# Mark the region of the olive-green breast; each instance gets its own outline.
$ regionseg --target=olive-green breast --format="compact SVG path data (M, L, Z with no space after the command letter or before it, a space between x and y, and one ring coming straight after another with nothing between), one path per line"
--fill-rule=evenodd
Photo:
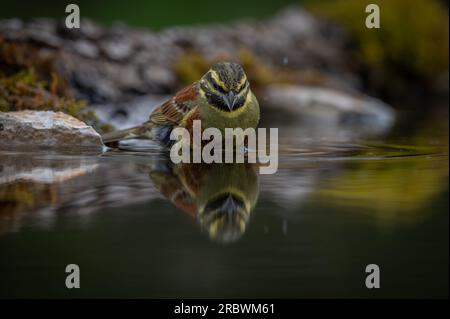
M260 115L258 102L252 92L248 102L238 109L232 112L226 112L209 105L204 104L200 105L200 117L202 120L202 129L213 127L219 128L223 134L225 128L240 128L244 129L249 128L256 128L258 124Z

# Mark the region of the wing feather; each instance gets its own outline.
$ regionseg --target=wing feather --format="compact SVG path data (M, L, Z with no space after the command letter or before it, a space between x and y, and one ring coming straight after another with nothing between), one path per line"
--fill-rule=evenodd
M196 82L191 85L179 91L176 95L153 111L149 118L149 121L155 124L160 125L179 125L187 114L192 110L195 105L195 102L199 95L198 90L198 83Z

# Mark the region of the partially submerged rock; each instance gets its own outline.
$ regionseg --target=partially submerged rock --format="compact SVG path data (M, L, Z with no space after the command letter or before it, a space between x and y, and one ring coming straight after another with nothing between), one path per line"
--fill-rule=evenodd
M0 113L0 148L9 150L18 149L56 149L74 151L101 151L103 146L100 135L91 127L71 116L61 112L45 111L22 111L18 112Z
M395 112L391 107L379 100L361 94L357 95L353 95L330 89L315 87L284 85L273 85L267 87L264 94L264 102L267 106L269 113L271 108L276 109L277 113L281 113L301 124L300 126L319 126L336 129L353 127L364 128L364 133L382 133L388 129L393 125L395 118Z

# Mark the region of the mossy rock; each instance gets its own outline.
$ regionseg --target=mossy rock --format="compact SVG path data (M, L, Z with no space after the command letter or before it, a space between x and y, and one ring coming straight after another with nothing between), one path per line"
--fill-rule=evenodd
M68 83L60 76L53 60L57 56L48 56L42 57L37 49L30 44L24 43L19 43L7 41L0 38L0 111L5 112L29 110L64 112L94 127L97 131L102 132L109 131L111 127L99 121L94 111L87 108L85 100L80 100L73 98Z

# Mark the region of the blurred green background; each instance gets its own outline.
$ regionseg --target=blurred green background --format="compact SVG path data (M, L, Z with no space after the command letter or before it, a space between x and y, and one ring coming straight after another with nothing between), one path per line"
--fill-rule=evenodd
M121 1L117 0L107 1L103 0L95 1L84 0L72 1L45 0L43 1L18 0L3 2L0 18L16 18L28 19L34 17L43 17L62 18L66 15L65 10L66 4L75 3L79 5L82 17L88 17L96 21L106 24L110 24L116 21L122 21L134 26L147 27L157 29L173 25L181 25L230 21L239 18L264 18L273 15L275 11L290 4L297 4L301 2L297 0L282 0L270 1L250 0L246 1L238 0L217 1L205 0L190 1L178 0L153 1L139 0Z

